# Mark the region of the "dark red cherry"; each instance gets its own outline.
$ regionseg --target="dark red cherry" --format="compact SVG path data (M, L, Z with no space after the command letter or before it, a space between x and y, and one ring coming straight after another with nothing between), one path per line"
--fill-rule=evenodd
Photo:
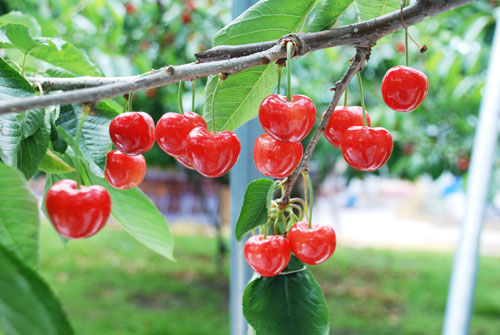
M192 130L187 137L186 152L189 159L190 159L195 170L207 177L214 178L222 176L229 171L236 162L239 156L241 149L241 145L239 140L235 133L231 131L224 131L213 134L207 129L203 127L197 127Z
M372 128L361 126L353 126L344 131L341 142L341 149L343 157L348 164L354 168L364 171L375 171L384 165L390 157L393 149L393 139L390 133L385 129L380 127Z
M324 262L331 257L335 250L336 246L336 235L333 227L325 225L313 225L310 229L307 222L296 222L290 229L288 233L288 238L291 249L298 259L307 264L316 265Z
M342 135L345 130L352 126L363 126L364 124L362 107L358 106L352 106L350 107L336 107L327 125L326 129L324 133L325 138L335 147L340 148ZM366 116L368 126L371 126L371 121L367 111Z
M423 101L427 95L429 84L428 79L425 74L418 70L407 66L395 66L388 70L382 80L381 90L383 99L388 107L399 112L409 112L417 108Z
M132 188L138 186L144 179L146 172L146 161L142 155L129 156L117 150L115 150L108 153L107 156L105 172L105 176L110 185L111 185L115 188L122 190Z
M142 112L126 112L119 115L112 120L109 127L109 134L114 145L122 152L129 155L136 155L141 154L150 150L154 144L155 140L155 127L153 119L149 114Z
M169 112L164 114L157 123L156 130L156 140L161 149L171 156L182 156L186 155L185 149L186 147L186 139L191 130L197 127L207 127L205 120L198 114L191 112L187 112L184 114L173 113Z
M67 238L76 239L86 238L92 236L101 230L106 223L111 211L111 198L107 190L103 187L98 185L86 186L81 186L77 189L77 183L73 180L65 179L57 182L49 188L45 200L46 209L52 223L59 234Z
M314 125L316 117L316 109L314 104L311 99L303 95L298 95L292 96L292 101L287 101L285 96L273 94L265 98L262 102L259 109L259 119L262 126L269 135L278 140L284 142L298 142L305 138L310 132Z
M244 246L244 256L247 262L252 269L264 277L271 277L277 275L285 269L289 262L291 255L289 243L282 235L274 235L268 236L265 240L263 235L254 235L248 239Z
M255 141L253 153L254 161L257 168L261 173L267 176L275 178L283 178L289 175L297 166L301 160L303 151L302 144L299 142L282 142L277 140L266 134L261 134Z

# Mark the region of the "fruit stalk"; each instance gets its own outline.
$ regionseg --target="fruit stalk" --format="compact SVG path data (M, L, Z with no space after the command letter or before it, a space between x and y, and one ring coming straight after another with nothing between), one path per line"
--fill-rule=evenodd
M287 53L287 101L292 101L291 92L291 52L293 45L293 43L292 42L288 42L286 45Z
M357 75L360 90L361 104L362 104L363 116L364 126L367 127L366 109L365 105L364 94L361 76L359 71L358 70Z
M181 80L180 82L179 80L178 93L179 111L182 116L184 114L182 98L182 91L183 81Z

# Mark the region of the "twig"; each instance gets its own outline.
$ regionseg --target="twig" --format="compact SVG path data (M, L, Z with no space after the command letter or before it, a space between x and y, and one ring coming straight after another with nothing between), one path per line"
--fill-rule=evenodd
M308 165L314 150L321 136L324 131L335 108L343 95L345 89L356 73L360 71L364 66L369 57L372 49L368 47L357 47L355 55L347 70L340 80L335 85L335 93L319 126L316 130L310 142L305 151L301 161L295 170L285 180L283 184L284 190L283 194L278 203L281 210L285 209L289 202L292 189L302 172L308 169Z
M347 26L320 32L288 35L279 40L238 46L220 46L196 55L200 62L176 66L169 66L156 71L135 77L101 78L97 77L69 78L28 78L34 83L39 83L45 91L54 90L68 90L84 87L91 87L67 92L7 101L0 106L0 114L16 112L45 107L75 103L93 102L122 95L126 93L139 91L175 83L181 80L193 80L220 73L233 74L252 67L283 59L287 56L283 40L293 39L296 45L294 57L299 57L316 50L342 45L351 45L365 47L373 46L381 38L402 28L399 10L378 18ZM404 21L407 27L425 19L470 3L476 0L444 0L440 1L421 0L403 10Z

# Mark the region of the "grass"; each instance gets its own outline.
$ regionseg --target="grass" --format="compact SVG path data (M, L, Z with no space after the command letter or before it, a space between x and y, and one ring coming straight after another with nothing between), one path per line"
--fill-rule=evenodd
M45 225L42 230L42 253L41 272L61 299L78 334L116 335L150 335L229 334L228 297L228 259L224 261L223 270L218 270L215 261L216 243L214 239L197 236L176 236L176 262L170 262L151 252L122 231L106 229L91 239L71 242L65 250L50 227ZM332 325L332 333L339 335L419 334L426 335L440 334L452 259L452 254L358 249L339 247L333 258L324 264L312 269L324 291L328 302ZM481 257L471 335L500 335L500 259Z

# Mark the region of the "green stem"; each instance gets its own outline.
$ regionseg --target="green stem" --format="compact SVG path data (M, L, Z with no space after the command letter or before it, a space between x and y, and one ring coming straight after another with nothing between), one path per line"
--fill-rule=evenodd
M405 23L404 24L403 14L403 10L406 5L406 0L402 0L401 3L400 11L401 21L402 22L405 33L405 64L407 67L409 63L408 58L408 29Z
M179 110L181 115L185 114L184 113L182 99L182 90L183 80L179 81L178 94Z
M194 114L195 110L195 81L191 81L192 95L192 111Z
M308 191L306 174L303 171L302 176L303 176L304 194L304 199L305 203L304 210L308 224L308 229L312 228L312 226L309 215L309 210L308 195Z
M133 97L134 93L132 92L129 93L128 106L128 112L132 112L132 105Z
M365 104L363 87L360 72L357 72L358 81L360 90L361 101L363 113L364 126L367 127L366 110Z
M348 85L346 85L344 95L344 107L347 107L348 93Z
M281 84L282 72L282 66L278 66L278 79L277 94L280 95Z
M215 135L216 130L215 111L214 105L215 101L215 99L218 89L219 83L221 80L222 79L218 78L215 89L213 95L211 107L211 115L212 133L214 133Z
M288 42L286 46L287 50L287 101L292 101L291 94L291 51L293 46L292 42Z
M87 118L88 118L90 106L84 105L82 109L82 114L78 125L76 134L75 139L75 143L78 148L80 146L79 145L82 133L83 125ZM74 162L76 170L77 176L77 187L79 188L82 183L81 177L82 175L82 170L80 167L80 161L81 159L79 150L76 150L74 154L75 154L75 160Z
M124 114L127 110L128 104L128 99L125 99L123 107L123 112Z
M306 172L306 177L309 188L310 203L309 212L309 228L312 228L312 216L314 201L313 186L311 181L310 176L308 172Z

